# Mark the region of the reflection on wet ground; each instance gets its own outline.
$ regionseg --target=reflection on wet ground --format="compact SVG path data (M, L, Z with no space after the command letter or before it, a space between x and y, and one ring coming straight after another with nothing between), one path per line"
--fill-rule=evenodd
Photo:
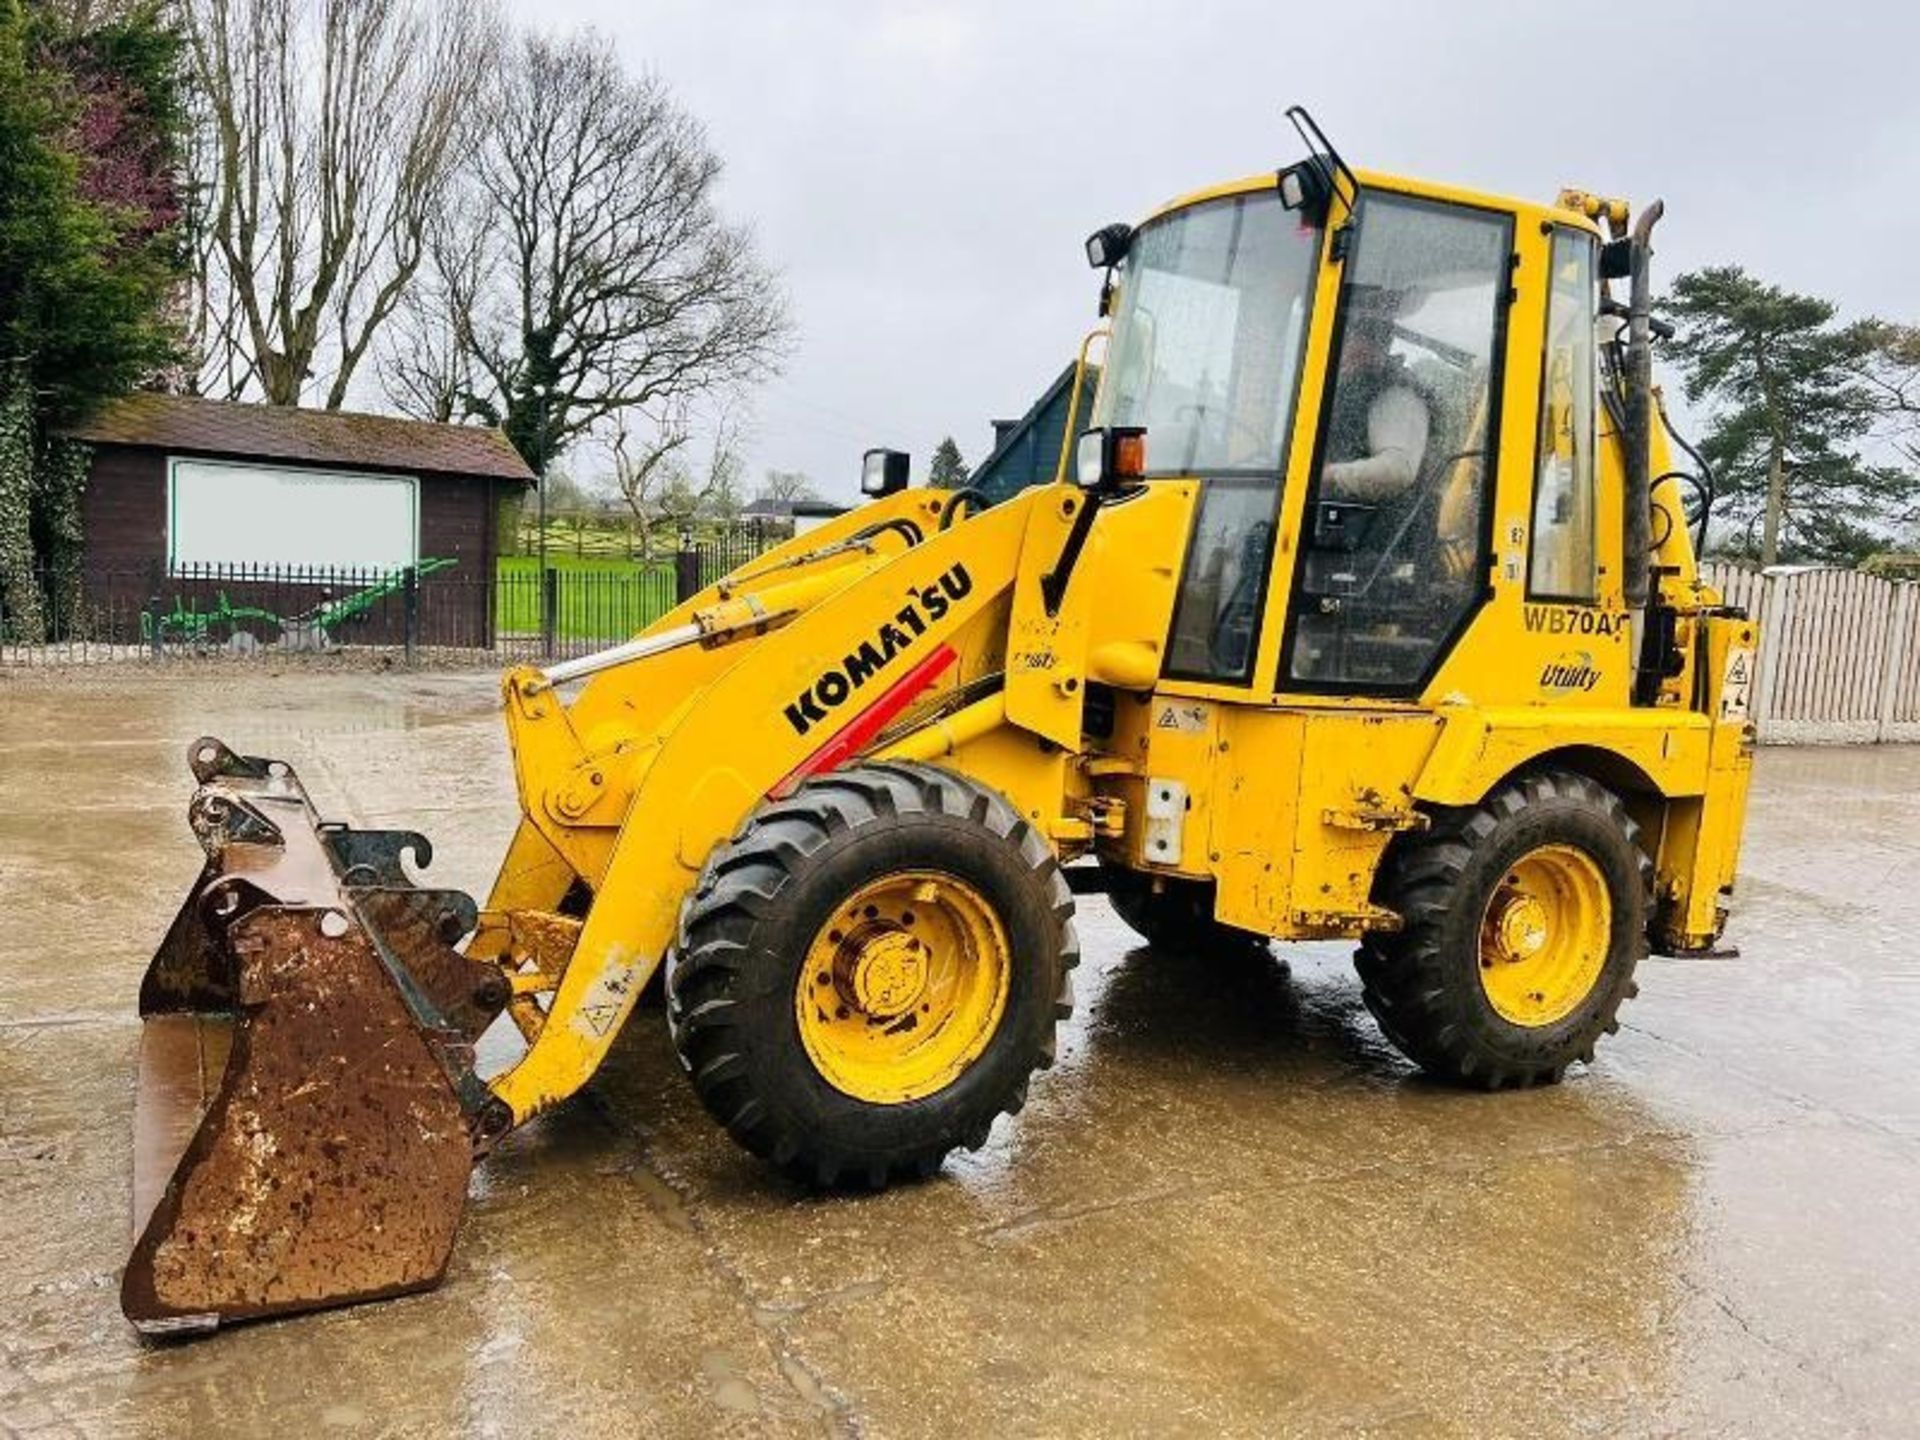
M771 1177L710 1125L672 1061L657 1012L640 1014L596 1085L567 1109L519 1134L481 1170L448 1283L433 1295L232 1332L192 1346L142 1347L119 1319L114 1286L124 1244L134 985L198 859L184 824L184 744L204 730L293 761L324 808L357 822L415 822L436 840L435 878L482 892L513 820L507 765L486 676L234 675L218 671L174 680L0 680L0 1268L0 1417L9 1431L185 1433L223 1427L399 1433L1067 1433L1396 1431L1414 1434L1886 1431L1909 1425L1920 1262L1908 1238L1920 1200L1920 964L1920 750L1763 752L1736 926L1739 961L1650 961L1625 1029L1595 1067L1555 1090L1484 1098L1427 1085L1378 1038L1339 945L1220 960L1142 950L1098 900L1083 905L1080 1004L1057 1068L981 1154L956 1159L937 1182L876 1197L816 1199Z

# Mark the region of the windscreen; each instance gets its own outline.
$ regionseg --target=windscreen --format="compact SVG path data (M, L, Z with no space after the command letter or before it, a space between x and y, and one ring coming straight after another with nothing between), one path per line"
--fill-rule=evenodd
M1319 237L1267 191L1203 203L1143 225L1117 275L1119 289L1112 335L1092 422L1095 426L1145 426L1149 474L1180 475L1232 472L1276 473L1282 468Z

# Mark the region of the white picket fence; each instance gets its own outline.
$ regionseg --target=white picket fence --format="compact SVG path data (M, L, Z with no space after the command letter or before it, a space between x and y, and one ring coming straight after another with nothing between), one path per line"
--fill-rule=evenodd
M1762 636L1752 707L1763 743L1835 743L1920 742L1920 582L1893 582L1853 571L1820 569L1766 574L1718 562L1703 566L1703 577L1758 622Z

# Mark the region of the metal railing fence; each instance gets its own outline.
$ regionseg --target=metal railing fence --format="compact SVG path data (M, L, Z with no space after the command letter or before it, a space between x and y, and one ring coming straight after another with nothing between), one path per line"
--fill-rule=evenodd
M271 566L177 566L168 570L36 569L22 579L0 575L0 665L82 665L204 657L274 656L384 651L410 661L425 657L504 661L568 659L627 639L691 594L757 555L756 537L745 534L693 546L668 559L644 563L551 563L543 569L533 559L505 558L488 575L442 560L385 570Z

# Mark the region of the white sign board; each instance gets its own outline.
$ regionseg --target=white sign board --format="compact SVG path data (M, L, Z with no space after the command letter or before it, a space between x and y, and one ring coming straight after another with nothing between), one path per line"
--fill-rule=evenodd
M418 556L418 482L411 476L354 474L253 463L176 459L170 463L168 525L170 566L294 567L390 571L416 563Z

